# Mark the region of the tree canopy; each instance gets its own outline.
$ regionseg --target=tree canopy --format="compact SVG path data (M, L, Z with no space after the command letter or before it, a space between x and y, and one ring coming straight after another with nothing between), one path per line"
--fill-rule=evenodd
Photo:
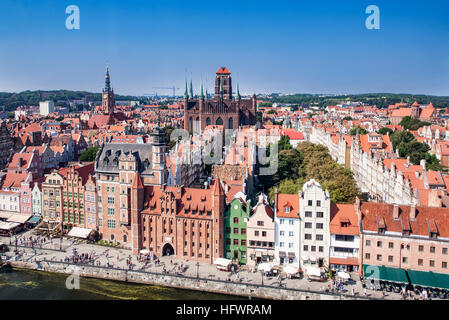
M81 161L95 161L96 156L98 151L99 151L99 147L92 147L82 152L79 159Z
M352 172L338 164L333 160L324 146L311 144L307 141L298 145L297 149L284 150L279 153L278 169L275 175L270 179L271 183L269 193L270 200L274 198L274 186L278 186L279 193L295 194L302 188L303 184L311 179L315 179L322 185L323 189L328 190L330 195L331 201L335 203L354 203L356 196L360 196L360 192L353 177Z
M392 129L385 127L382 128L377 131L377 133L383 135L392 134L394 131Z
M357 132L361 135L369 134L368 133L368 131L366 129L359 126L355 127L354 127L350 129L349 134L349 135L354 136L358 133Z
M390 135L390 139L393 145L393 148L399 152L399 156L405 158L410 157L410 162L416 165L420 164L420 160L426 160L426 167L431 170L435 170L440 171L446 170L446 168L441 165L440 162L436 156L429 153L430 147L425 143L421 143L417 141L412 133L408 131L400 130L402 131L397 131Z
M418 119L413 118L409 116L405 116L399 124L404 127L405 130L417 130L422 127L430 125L430 123L421 121Z

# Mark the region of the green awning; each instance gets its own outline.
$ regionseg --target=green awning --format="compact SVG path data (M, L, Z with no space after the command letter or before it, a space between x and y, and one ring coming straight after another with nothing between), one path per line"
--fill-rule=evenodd
M372 265L363 265L365 279L386 281L398 283L409 283L407 276L406 271L403 269Z
M423 287L437 288L442 289L449 289L449 275L438 273L419 271L412 270L408 270L407 272L409 276L411 284L416 285Z
M36 224L40 222L41 221L41 217L36 216L32 216L27 222L29 223Z

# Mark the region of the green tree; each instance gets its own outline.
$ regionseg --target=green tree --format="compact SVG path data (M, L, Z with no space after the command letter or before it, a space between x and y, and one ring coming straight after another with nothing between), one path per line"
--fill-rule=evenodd
M394 150L396 150L401 143L408 143L414 140L415 139L412 133L408 131L406 131L400 130L393 133L390 137Z
M279 152L284 150L288 150L292 149L292 147L290 143L290 139L288 135L282 135L278 143L278 150Z
M395 132L391 129L386 127L382 127L384 128L379 129L377 133L383 135L392 134Z
M99 147L93 147L84 151L80 156L79 160L82 161L95 161L96 156L99 150Z
M270 199L273 199L274 193L274 186L277 185L279 193L295 194L301 189L304 183L312 178L320 182L323 188L329 191L332 202L344 202L353 203L356 197L361 195L354 179L351 171L336 163L331 157L325 147L306 142L298 145L296 149L280 151L279 155L278 172L270 179L266 179L270 184L265 186L270 186L269 195Z
M351 128L349 132L349 135L354 136L357 134L357 130L359 134L362 135L368 134L368 131L364 128L359 127L361 126L356 126L358 127Z
M405 130L417 130L422 127L430 125L430 123L421 121L418 119L413 118L409 116L407 116L403 118L399 124L399 125L403 126Z

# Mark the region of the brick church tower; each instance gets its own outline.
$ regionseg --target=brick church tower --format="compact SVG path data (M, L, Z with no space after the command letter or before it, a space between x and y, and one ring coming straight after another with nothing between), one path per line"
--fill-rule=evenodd
M113 89L111 88L110 81L109 69L107 66L106 71L105 82L105 86L102 93L102 107L104 114L108 115L114 113L115 102Z
M201 86L199 98L195 98L193 92L192 83L190 83L190 95L186 84L183 107L184 111L184 128L186 131L199 134L209 125L219 125L226 129L236 129L241 125L256 125L256 115L257 103L255 94L251 99L241 99L238 85L236 95L237 96L233 97L231 74L227 67L220 67L216 73L215 82L215 94L213 99L209 98L208 94L204 95L202 84Z
M232 98L232 80L230 71L225 67L221 67L217 72L216 74L215 83L215 97L222 97L222 99L226 99L231 100Z

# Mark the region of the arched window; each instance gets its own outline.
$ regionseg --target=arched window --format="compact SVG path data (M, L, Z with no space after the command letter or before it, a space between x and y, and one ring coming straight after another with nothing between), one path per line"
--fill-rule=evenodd
M216 121L216 125L223 125L223 121L221 117L219 117Z
M195 132L198 133L200 132L200 120L198 116L195 121Z
M206 122L206 126L209 126L211 123L211 121L209 117L207 117Z
M193 119L194 118L190 117L189 122L189 130L193 130Z
M231 118L233 117L229 118L229 129L233 129L233 118Z

